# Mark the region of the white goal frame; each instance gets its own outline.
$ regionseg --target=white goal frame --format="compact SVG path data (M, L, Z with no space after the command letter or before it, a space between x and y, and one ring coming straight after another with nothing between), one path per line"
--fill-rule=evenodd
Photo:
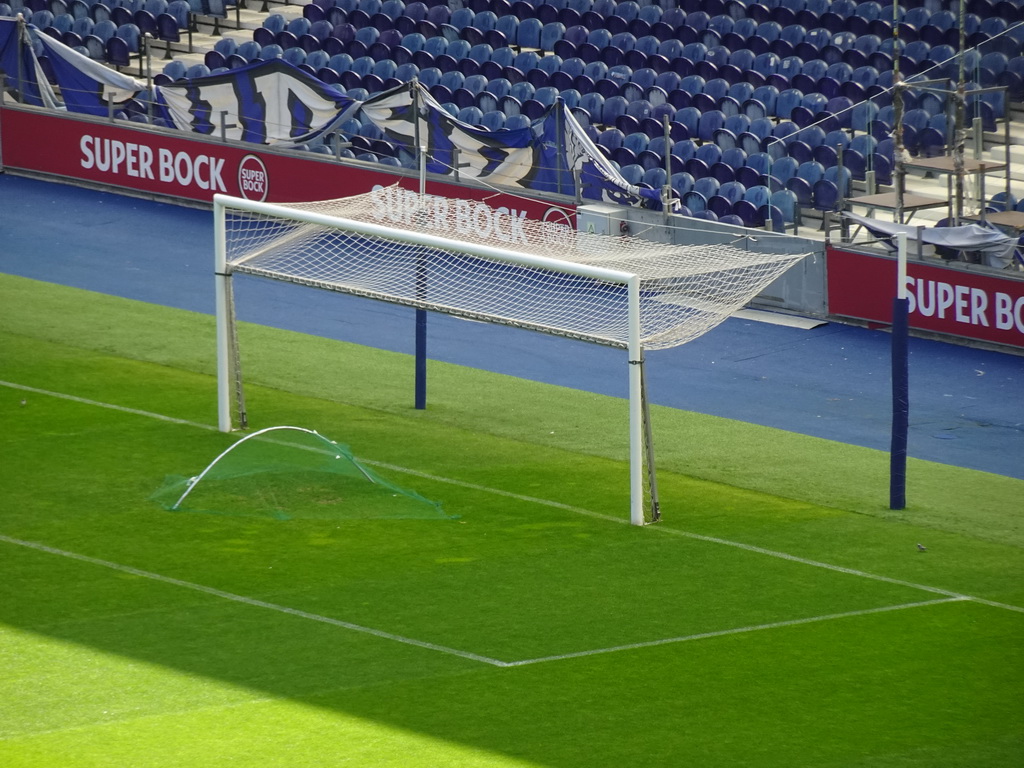
M233 301L231 287L232 270L227 260L226 209L264 214L366 236L397 240L420 246L444 249L504 263L593 279L625 286L627 294L628 331L626 347L629 366L629 430L630 522L635 525L644 525L644 474L645 426L643 384L643 348L641 343L640 278L637 274L492 247L483 244L440 237L428 233L411 231L325 215L293 208L217 194L213 197L214 216L216 309L218 427L223 433L232 431L231 389L236 357ZM488 315L471 314L474 319L488 321ZM491 322L508 324L508 320L491 317ZM387 297L377 296L378 300L388 301Z

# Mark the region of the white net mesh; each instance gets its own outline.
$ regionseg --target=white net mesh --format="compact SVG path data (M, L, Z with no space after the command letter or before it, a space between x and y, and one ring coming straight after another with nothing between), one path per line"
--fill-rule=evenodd
M660 244L639 238L586 234L555 223L527 220L477 202L418 195L393 187L342 199L277 206L341 220L331 225L306 223L283 217L227 208L225 225L228 270L310 285L456 315L522 327L620 347L627 346L629 328L626 284L572 274L573 263L638 275L640 282L640 341L646 350L682 345L714 328L807 254L758 252L730 245L687 246ZM354 233L346 221L387 227L395 237L372 237ZM517 253L562 261L564 268L545 268L517 263ZM441 247L418 245L405 241L411 232L454 241ZM494 248L496 241L507 251L495 256L470 255L464 243Z

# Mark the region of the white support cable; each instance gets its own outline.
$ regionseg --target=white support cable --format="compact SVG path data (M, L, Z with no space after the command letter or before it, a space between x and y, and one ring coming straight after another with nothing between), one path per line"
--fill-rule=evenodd
M289 430L312 435L332 445L337 444L320 435L317 431L305 428L284 425L264 428L243 437L235 442L221 453L212 461L207 466L198 476L189 479L186 489L170 509L177 510L185 499L192 491L213 468L217 464L232 451L244 443L267 433L276 431ZM355 463L357 467L370 482L375 482L373 478L362 469L359 465Z
M901 86L905 89L923 87L923 83L941 80L946 80L950 78L941 78L934 80L928 79L915 83L916 79L924 77L928 72L960 58L962 54L959 52L939 62L935 62L925 70L914 74L903 80ZM802 127L785 137L773 138L767 146L782 142L789 138L809 129L818 126L834 117L856 109L862 102L858 102L825 118ZM1006 35L1014 28L1024 26L1024 22L1020 22L995 35L991 36L987 42ZM881 95L894 93L896 84L885 88L879 93L868 100L872 100ZM977 51L980 46L974 46L967 51ZM932 90L941 90L945 92L954 92L943 89L928 89Z

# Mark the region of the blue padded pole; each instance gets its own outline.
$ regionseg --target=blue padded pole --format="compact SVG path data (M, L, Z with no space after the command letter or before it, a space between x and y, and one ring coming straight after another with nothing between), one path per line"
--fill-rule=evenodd
M901 510L906 507L906 484L907 440L909 417L909 390L907 338L908 334L908 299L895 298L893 302L892 347L892 425L890 467L890 509Z
M426 410L427 386L427 360L426 356L427 336L427 312L423 309L417 309L415 313L415 410ZM425 211L426 185L426 146L421 143L419 124L420 120L420 92L418 82L414 80L410 85L413 102L413 117L415 128L415 139L419 157L419 189L421 212ZM426 279L425 266L421 260L417 265L416 283L418 299L426 296Z
M909 411L908 311L909 305L906 289L906 258L907 242L905 233L899 233L897 237L899 248L897 276L898 281L897 294L893 301L892 335L891 342L892 416L890 462L890 509L901 510L906 508L906 476Z
M415 355L415 409L422 410L426 408L426 396L427 390L426 386L427 366L426 350L427 334L427 311L422 309L416 309Z

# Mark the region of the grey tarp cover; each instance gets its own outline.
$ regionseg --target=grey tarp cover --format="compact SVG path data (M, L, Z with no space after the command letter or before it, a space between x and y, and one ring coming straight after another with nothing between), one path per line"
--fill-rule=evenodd
M863 226L879 237L890 237L902 232L907 233L908 247L912 252L915 246L908 244L920 239L924 243L959 251L977 252L981 254L986 265L998 268L1005 268L1011 263L1016 242L1014 238L994 228L973 224L954 227L920 227L913 225L882 221L844 212L844 216L852 222Z

